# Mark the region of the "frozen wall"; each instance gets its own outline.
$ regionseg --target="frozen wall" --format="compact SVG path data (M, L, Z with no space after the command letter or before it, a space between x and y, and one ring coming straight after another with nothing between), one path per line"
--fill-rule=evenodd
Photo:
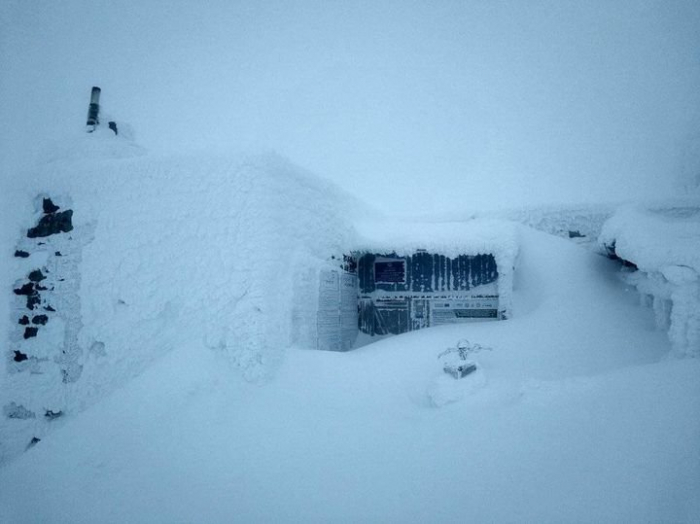
M47 324L39 326L34 337L23 339L27 326L19 323L26 295L11 294L10 338L27 358L17 363L14 350L7 352L0 397L4 411L0 427L0 459L15 454L60 421L44 416L46 412L67 414L83 408L142 371L149 363L176 345L189 345L219 352L250 381L264 378L279 362L284 348L295 342L304 343L313 338L315 326L304 306L304 274L334 266L334 260L351 241L351 213L362 212L361 206L325 182L307 174L272 154L242 160L185 158L160 159L146 155L131 142L100 132L77 139L55 150L30 178L15 187L15 200L7 215L14 221L15 247L31 254L27 257L15 257L9 271L16 290L30 281L29 276L37 268L50 278L39 283L47 288L38 307L54 306ZM41 239L28 239L26 233L43 217L42 198L47 196L72 213L72 230ZM63 380L67 369L72 369L71 380ZM318 280L312 287L318 294Z

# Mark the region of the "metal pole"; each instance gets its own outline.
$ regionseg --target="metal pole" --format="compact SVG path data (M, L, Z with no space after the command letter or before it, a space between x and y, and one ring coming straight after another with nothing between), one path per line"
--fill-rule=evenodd
M87 126L91 127L88 132L92 132L99 123L99 101L101 92L100 88L95 86L92 89L87 119Z

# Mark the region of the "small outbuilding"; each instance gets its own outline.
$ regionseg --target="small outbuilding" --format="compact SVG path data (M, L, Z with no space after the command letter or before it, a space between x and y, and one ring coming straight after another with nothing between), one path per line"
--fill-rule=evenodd
M506 319L510 316L514 269L518 248L514 225L510 222L491 220L473 220L459 223L367 223L358 225L358 241L348 250L337 270L322 273L317 324L318 349L346 350L352 347L359 332L372 336L403 333L422 328L449 324Z
M499 309L498 268L493 253L472 254L467 251L451 256L435 251L421 250L408 254L366 252L359 255L357 266L359 290L359 330L370 335L397 334L432 326L477 320L505 318L506 312Z

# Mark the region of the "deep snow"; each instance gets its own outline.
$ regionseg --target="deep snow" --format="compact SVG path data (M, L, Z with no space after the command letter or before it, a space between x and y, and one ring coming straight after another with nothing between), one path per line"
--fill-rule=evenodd
M699 4L696 0L556 2L274 2L140 3L7 1L0 6L0 283L6 299L0 301L0 522L570 522L700 522L700 361L686 356L700 353L700 244L693 216L650 215L647 207L619 209L620 200L662 199L656 209L668 209L670 196L700 190ZM335 269L347 246L395 243L400 229L405 250L430 242L447 249L486 241L506 265L519 252L517 269L501 268L500 296L512 304L510 320L437 328L380 340L362 336L349 354L313 351L319 272ZM48 271L46 298L61 305L35 339L25 340L16 288L38 267ZM41 196L74 211L75 231L41 244L22 238L41 216ZM474 355L481 367L463 382L446 376L437 355L463 338L493 349ZM88 137L82 131L89 89L103 86L103 108L134 124L144 150L122 120L118 138L102 128ZM212 153L269 149L290 157L375 206L406 218L380 235L379 213L274 154L213 158ZM620 273L618 264L601 256L596 240L601 232L638 263L641 271ZM26 260L11 256L18 247L37 251ZM14 347L26 350L29 360L13 360Z
M619 281L617 264L565 240L523 228L514 296L514 318L508 321L436 328L390 338L348 353L330 353L290 348L275 378L263 386L244 382L220 353L202 351L190 333L181 332L178 346L128 385L57 430L30 451L0 471L0 515L6 522L228 522L232 521L559 522L696 522L700 516L700 402L699 361L666 359L670 347L664 333L654 329L651 311L640 307L635 292ZM462 337L494 348L475 357L481 367L474 381L445 382L436 355Z

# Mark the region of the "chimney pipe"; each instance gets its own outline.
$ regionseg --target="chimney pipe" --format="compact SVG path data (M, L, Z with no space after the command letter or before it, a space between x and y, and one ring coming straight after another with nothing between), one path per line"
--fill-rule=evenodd
M93 127L87 132L92 132L99 123L99 108L100 110L99 101L101 92L100 88L95 86L92 89L87 119L87 126Z

